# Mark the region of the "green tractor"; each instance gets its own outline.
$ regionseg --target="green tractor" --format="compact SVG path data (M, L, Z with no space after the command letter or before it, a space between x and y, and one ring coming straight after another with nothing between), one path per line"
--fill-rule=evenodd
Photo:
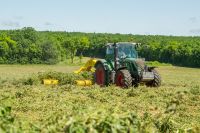
M121 42L117 43L108 43L104 49L105 53L104 59L101 59L96 62L95 67L94 82L99 85L102 86L107 86L110 84L115 84L123 88L128 88L132 86L137 87L140 83L144 83L146 86L153 87L159 87L161 84L161 78L159 74L155 69L155 67L148 67L145 63L144 59L142 59L138 58L138 54L136 50L138 44L134 43L125 42Z

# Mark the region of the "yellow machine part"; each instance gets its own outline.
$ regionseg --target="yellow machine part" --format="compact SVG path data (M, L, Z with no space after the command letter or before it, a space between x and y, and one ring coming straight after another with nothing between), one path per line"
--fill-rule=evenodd
M52 79L43 79L43 84L46 85L57 85L58 84L58 80Z
M83 86L89 86L93 84L91 80L76 80L75 79L76 85Z
M74 73L78 74L84 71L89 71L93 72L96 70L93 68L97 61L98 60L92 58L86 62L84 66L83 66L78 70L74 71Z

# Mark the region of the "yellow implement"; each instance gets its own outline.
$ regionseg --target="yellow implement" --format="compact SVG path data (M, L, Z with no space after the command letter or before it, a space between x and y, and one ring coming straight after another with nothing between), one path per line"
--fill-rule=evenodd
M74 71L74 73L78 74L84 71L89 71L93 72L96 70L93 68L95 64L97 61L96 59L91 58L91 59L87 61L85 65L83 66L78 70Z
M93 58L92 58L86 62L84 66L83 66L78 70L74 71L75 74L78 74L84 71L86 71L95 72L94 65L96 64L97 60ZM93 84L92 80L75 80L76 85L83 86L89 86ZM58 80L54 79L43 79L43 84L46 85L56 85L58 84Z
M76 81L76 85L83 86L89 86L93 84L91 80L76 80L75 83Z
M97 60L93 58L92 58L86 62L84 66L83 66L78 70L74 71L74 73L78 74L84 71L95 72L94 65L96 64ZM93 84L94 83L90 80L75 80L76 85L83 86L89 86Z
M43 84L46 85L57 85L58 84L58 80L50 79L43 79Z

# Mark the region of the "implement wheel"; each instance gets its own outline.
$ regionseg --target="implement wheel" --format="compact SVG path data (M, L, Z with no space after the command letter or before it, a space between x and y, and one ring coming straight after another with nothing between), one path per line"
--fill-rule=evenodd
M121 87L124 88L128 88L132 86L132 78L130 72L127 70L118 70L115 77L115 83L116 85Z
M96 68L95 73L94 79L95 83L101 86L105 86L106 84L106 71L103 65L104 64L98 63L95 68Z

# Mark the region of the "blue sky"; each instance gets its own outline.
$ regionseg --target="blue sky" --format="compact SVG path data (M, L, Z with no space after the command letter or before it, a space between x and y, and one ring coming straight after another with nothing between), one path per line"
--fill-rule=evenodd
M200 0L0 0L0 29L17 29L29 26L33 27L37 30L65 31L95 32L100 32L133 34L174 35L182 35L186 36L191 35L193 36L200 35Z

